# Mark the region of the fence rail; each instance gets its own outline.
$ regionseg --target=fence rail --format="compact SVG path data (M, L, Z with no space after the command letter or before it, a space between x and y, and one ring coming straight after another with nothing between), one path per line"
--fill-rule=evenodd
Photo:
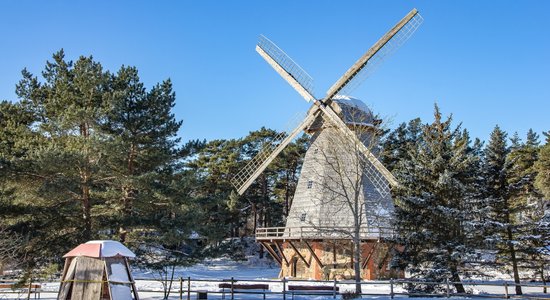
M163 287L163 282L168 286L171 286L169 299L199 299L199 296L206 296L210 299L277 299L289 300L299 295L303 299L308 296L315 296L324 295L329 298L340 299L343 294L352 293L355 289L355 281L323 281L282 279L278 280L248 279L194 279L190 277L185 278L181 277L171 281L164 281L158 279L140 278L135 279L139 294L141 299L158 299L159 295L165 295L169 290ZM512 282L496 282L464 281L460 283L469 290L478 289L477 293L456 293L454 287L456 283L448 281L440 282L432 282L416 280L396 280L392 279L384 281L361 281L362 296L386 296L391 298L405 296L447 297L459 296L463 297L510 298L531 298L535 299L550 298L550 294L547 294L548 284L542 283L528 283L516 284ZM15 289L0 289L0 299L56 299L58 290L49 284L38 282L32 282ZM434 292L407 292L407 285L421 285L433 288ZM516 285L523 287L525 293L519 297L512 293ZM253 289L258 286L267 286L267 288ZM0 284L5 283L9 282L0 280ZM32 290L27 289L32 286Z

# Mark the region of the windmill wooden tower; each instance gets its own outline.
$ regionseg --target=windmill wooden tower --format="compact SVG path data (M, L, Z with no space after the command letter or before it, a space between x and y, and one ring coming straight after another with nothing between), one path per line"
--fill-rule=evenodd
M311 145L306 153L301 173L285 227L258 228L255 237L281 266L280 276L303 278L328 279L353 276L353 238L361 240L361 258L362 278L375 279L390 275L387 267L391 245L383 240L393 234L390 226L394 208L389 187L398 185L396 179L376 157L376 134L378 122L365 104L359 100L345 96L368 76L379 63L407 40L422 22L422 18L414 8L369 49L328 91L325 97L320 99L313 96L313 79L270 40L261 35L256 51L307 101L314 102L304 119L292 130L283 133L250 161L232 180L239 194L243 194L276 156L303 130L311 135Z

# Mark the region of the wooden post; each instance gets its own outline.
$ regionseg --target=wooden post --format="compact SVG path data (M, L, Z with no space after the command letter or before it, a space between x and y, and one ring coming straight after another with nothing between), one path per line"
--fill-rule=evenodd
M286 277L283 277L282 281L283 285L283 300L286 300Z
M32 287L32 278L29 279L29 284L27 296L27 300L31 299L30 298L30 295Z
M231 300L234 300L234 279L235 278L231 277Z
M543 293L546 294L547 292L547 288L545 279L544 274L544 267L541 267L541 278L543 285Z
M187 280L187 300L190 300L191 299L190 295L191 289L191 277L188 277Z
M393 278L390 278L390 298L393 299L394 297L394 291L393 282Z
M179 282L179 299L182 300L183 300L183 280L181 276L180 275Z
M504 285L505 289L505 298L508 299L509 297L508 288L508 284L506 281Z
M336 299L337 289L337 281L335 277L334 279L333 294L333 299Z
M450 287L448 278L447 277L445 281L446 283L446 297L449 298L450 296Z

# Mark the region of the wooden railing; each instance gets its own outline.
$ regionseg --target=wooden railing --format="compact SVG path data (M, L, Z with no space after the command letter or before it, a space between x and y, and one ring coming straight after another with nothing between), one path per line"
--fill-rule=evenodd
M305 226L303 227L275 227L257 228L256 233L256 240L279 240L290 239L294 240L299 239L352 239L354 232L354 227L323 227ZM393 228L375 227L370 228L360 228L359 235L361 239L376 239L392 237L394 233Z

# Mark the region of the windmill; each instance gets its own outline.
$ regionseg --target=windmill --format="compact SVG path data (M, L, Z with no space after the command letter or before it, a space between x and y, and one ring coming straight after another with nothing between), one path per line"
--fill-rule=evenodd
M371 135L376 129L377 122L368 108L359 100L346 96L366 78L380 63L406 41L422 23L422 19L417 10L413 9L381 38L331 86L323 98L313 97L313 79L278 47L265 36L261 36L255 50L307 101L313 104L303 119L294 129L282 133L267 145L236 174L232 177L232 182L239 194L243 194L246 190L287 145L303 131L312 134L311 146L307 151L293 201L285 227L267 228L259 228L256 233L256 238L282 267L281 276L307 277L321 279L323 272L327 278L329 264L333 267L330 274L338 274L338 250L334 241L350 239L335 227L345 227L351 211L335 207L335 201L323 201L323 197L332 197L320 189L312 189L313 183L322 182L330 167L327 163L319 163L321 154L326 152L328 145L334 144L334 138L338 139L338 144L345 144L338 155L350 164L362 166L362 174L366 180L362 181L361 196L366 206L363 218L367 219L365 228L361 228L361 239L365 241L364 256L362 263L363 268L372 271L374 263L372 257L380 256L380 241L391 232L388 228L393 206L390 194L390 187L399 185L397 180L378 159L367 141L371 140L370 135L359 134L352 128L371 129ZM371 272L365 272L366 279L374 279L375 275ZM353 158L348 154L351 147L353 151ZM333 244L332 248L326 244Z

